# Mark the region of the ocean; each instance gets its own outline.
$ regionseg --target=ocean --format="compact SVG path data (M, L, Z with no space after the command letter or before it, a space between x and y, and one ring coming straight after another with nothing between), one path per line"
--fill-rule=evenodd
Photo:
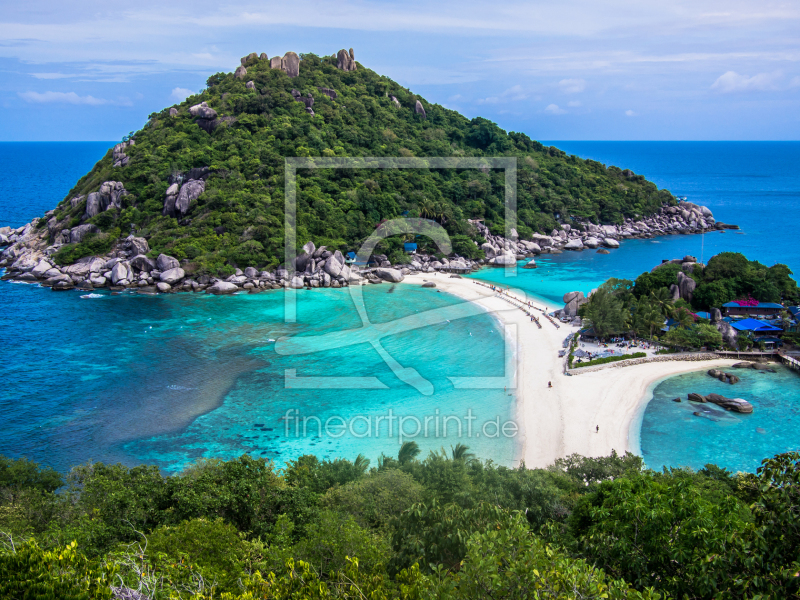
M282 292L220 298L201 295L146 296L52 292L32 285L0 283L0 323L5 334L5 357L0 370L5 385L0 393L0 454L28 457L63 470L88 460L156 465L175 472L201 457L229 458L246 452L282 463L308 452L327 458L365 455L374 462L381 454L396 455L401 440L396 427L402 417L405 431L419 443L425 454L465 442L479 457L512 467L517 437L467 435L467 426L481 427L514 419L514 396L504 389L456 390L450 377L502 375L509 353L490 316L481 315L385 336L382 348L402 366L415 370L434 387L429 396L401 382L371 345L363 343L302 356L279 356L272 341L283 335L318 335L361 326L350 295L341 289L300 293L297 324L284 323ZM800 251L794 242L800 196L799 143L547 142L577 155L634 170L677 195L710 207L718 220L741 225L742 231L627 241L606 256L588 252L541 256L536 270L518 270L518 277L505 279L503 270L482 270L477 277L508 284L552 301L555 309L566 291L589 291L611 276L633 278L666 259L692 254L703 260L722 250L740 251L767 264L782 262L800 271ZM731 469L754 470L762 457L792 446L798 428L780 420L800 407L800 381L795 373L783 372L740 387L756 405L771 398L776 410L740 416L742 425L733 428L726 419L701 418L668 411L686 409L666 397L700 384L689 375L669 379L658 385L642 421L641 447L648 466L698 466L711 461ZM19 226L54 206L113 143L0 143L0 224ZM365 288L365 302L372 322L387 322L458 301L435 290L383 285ZM293 377L359 378L342 388L302 389ZM356 387L375 376L381 389ZM696 427L702 427L707 444L698 444Z

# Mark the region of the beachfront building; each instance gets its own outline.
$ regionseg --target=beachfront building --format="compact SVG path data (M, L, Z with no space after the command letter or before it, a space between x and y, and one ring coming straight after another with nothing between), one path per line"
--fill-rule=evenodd
M784 345L779 336L784 334L784 330L761 320L750 318L746 319L731 321L731 326L740 333L750 333L756 343L763 343L768 349Z
M763 302L752 300L738 300L726 303L722 307L725 315L730 316L777 316L786 308L782 305L777 303Z

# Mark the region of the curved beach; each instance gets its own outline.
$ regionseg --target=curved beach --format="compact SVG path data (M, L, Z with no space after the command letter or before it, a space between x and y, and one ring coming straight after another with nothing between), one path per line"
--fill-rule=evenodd
M586 456L606 456L614 449L619 453L630 451L640 454L639 435L642 414L652 396L652 390L662 378L688 372L730 365L737 361L726 359L699 362L683 361L656 362L618 368L610 368L570 377L563 375L563 359L558 357L564 338L578 329L561 323L558 329L544 318L540 318L541 330L522 311L473 279L451 278L446 275L419 274L406 277L404 283L420 285L425 280L435 282L439 290L479 304L505 325L517 327L516 382L517 417L522 437L516 461L523 461L529 467L546 467L561 457L576 453ZM553 309L553 304L519 290L511 292L519 298L527 298L535 307Z

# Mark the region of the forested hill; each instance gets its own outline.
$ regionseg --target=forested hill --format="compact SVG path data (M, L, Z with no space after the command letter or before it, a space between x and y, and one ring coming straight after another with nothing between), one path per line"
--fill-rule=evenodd
M152 114L144 127L131 136L136 143L117 146L82 177L54 213L39 221L42 228L47 223L52 243L63 243L57 258L62 264L90 255L108 252L118 238L128 236L133 224L138 235L148 239L153 257L163 252L179 259L189 259L200 270L224 272L234 265L275 267L283 254L284 157L333 156L409 157L413 156L518 157L518 232L524 240L533 232L549 232L561 221L588 219L596 223L621 223L624 218L653 214L664 202L674 202L672 195L630 171L571 156L553 147L546 147L522 133L508 133L484 118L470 119L416 95L390 79L343 57L338 57L288 54L271 60L251 54L234 73L219 73L208 78L207 88L177 105ZM483 218L494 233L503 233L503 172L498 170L435 170L376 171L327 170L302 173L298 181L298 243L310 240L333 249L354 250L382 219L403 216L426 216L443 224L451 235L479 236L466 219ZM78 236L59 236L62 230L88 224ZM191 178L203 183L184 192L178 188Z

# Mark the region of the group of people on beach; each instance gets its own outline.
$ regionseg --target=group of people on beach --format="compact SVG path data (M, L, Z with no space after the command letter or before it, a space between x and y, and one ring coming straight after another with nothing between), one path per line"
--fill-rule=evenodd
M552 323L558 330L561 326L555 322L546 312L546 306L544 309L533 306L532 302L527 300L521 300L510 294L509 288L504 288L491 284L485 284L475 280L476 284L481 285L490 289L495 292L498 296L515 305L522 310L541 330L542 326L538 319L531 311L534 309L540 310L546 319Z

